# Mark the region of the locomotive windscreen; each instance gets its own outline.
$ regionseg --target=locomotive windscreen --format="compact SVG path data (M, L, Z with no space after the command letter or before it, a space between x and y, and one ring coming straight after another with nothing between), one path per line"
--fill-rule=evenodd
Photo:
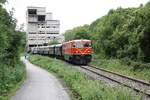
M83 46L82 42L75 42L75 47L78 48L83 48Z
M86 42L78 41L77 43L76 41L74 47L79 48L87 47L91 47L91 43L90 42Z

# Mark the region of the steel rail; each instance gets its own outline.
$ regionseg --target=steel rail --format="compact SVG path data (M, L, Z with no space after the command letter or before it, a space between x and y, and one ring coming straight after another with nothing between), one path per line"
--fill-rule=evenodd
M130 88L137 92L142 93L149 97L150 97L150 93L144 91L137 88L135 88L131 86L119 81L108 76L98 72L97 71L101 71L115 75L119 76L119 77L127 79L135 82L138 83L145 85L149 87L150 85L148 82L144 82L144 81L138 79L132 78L128 76L123 75L110 71L100 68L98 68L94 66L89 66L89 65L85 67L84 66L80 66L80 68L82 68L95 74L108 79L112 81L122 85L126 87ZM96 71L95 71L91 69L88 68L92 68L96 70L98 70Z
M87 65L92 68L93 68L106 72L119 76L133 81L140 83L145 85L150 86L150 83L149 83L145 81L141 80L131 77L124 75L114 72L101 68L96 67L91 65Z

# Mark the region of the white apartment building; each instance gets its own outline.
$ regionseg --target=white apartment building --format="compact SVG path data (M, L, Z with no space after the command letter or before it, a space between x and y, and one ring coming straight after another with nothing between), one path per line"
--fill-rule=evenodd
M26 14L27 26L27 50L30 50L31 48L32 47L46 45L51 41L56 40L60 42L61 42L65 39L64 38L63 36L59 34L60 30L60 21L58 20L53 20L52 15L52 13L48 13L46 12L46 8L44 7L28 7L27 10Z

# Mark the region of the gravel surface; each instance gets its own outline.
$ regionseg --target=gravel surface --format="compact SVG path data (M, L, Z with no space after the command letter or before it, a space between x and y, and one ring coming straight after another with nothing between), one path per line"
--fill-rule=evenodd
M70 96L67 93L65 89L56 78L56 77L52 75L48 72L32 64L28 61L23 58L22 59L26 65L27 71L27 78L23 85L21 87L16 93L16 95L12 96L11 100L70 100Z
M75 66L75 65L71 68L75 68L80 71L84 73L88 76L90 77L88 78L91 78L95 80L99 80L104 84L112 87L121 86L121 85L115 82L110 80L98 75L84 69L78 66Z
M129 78L116 75L118 74L113 74L105 71L94 69L96 68L85 66L81 66L84 68L86 68L94 71L98 73L100 73L100 74L112 79L116 80L116 81L128 86L132 87L133 88L144 92L150 94L150 87L148 82L148 84L144 84L145 82L143 84L143 80L141 84L141 80L140 82L135 80L132 80L132 78Z
M85 73L88 77L89 75L89 78L91 78L95 80L99 80L106 85L112 87L123 87L123 86L115 82L103 77L104 76L100 76L89 71L78 66L74 65L71 66L70 64L70 67L74 68L80 71L81 72ZM150 100L150 98L146 96L143 95L142 100ZM139 94L139 93L132 91L134 92L132 92L134 96L138 96ZM108 74L107 76L112 77L112 76ZM105 74L107 73L100 72L102 75L102 73ZM132 90L129 88L128 88L128 89ZM85 65L84 67L86 67ZM124 81L124 80L123 79L123 81Z

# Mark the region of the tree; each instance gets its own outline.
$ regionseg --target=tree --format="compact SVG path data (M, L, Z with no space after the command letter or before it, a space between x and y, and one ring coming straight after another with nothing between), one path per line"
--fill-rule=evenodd
M84 25L84 26L77 27L71 30L66 31L64 34L65 35L65 39L66 41L76 39L89 39L90 37L89 31L88 30L89 26L88 25Z
M0 0L0 3L4 4L6 1L7 0Z
M90 39L94 41L93 46L94 52L98 54L103 55L108 58L117 58L121 59L123 58L127 58L131 60L135 60L147 62L150 62L150 13L150 3L149 1L146 5L135 8L124 8L126 9L119 7L119 8L115 10L111 9L108 13L108 14L96 20L89 25L82 26L76 27L70 30L65 32L65 36L66 40L77 39Z
M52 40L54 41L51 41L47 44L50 45L58 44L60 43L56 40Z
M6 93L9 92L11 88L13 88L12 86L17 83L20 82L22 76L23 71L22 66L17 67L20 63L20 59L19 57L20 53L20 49L22 45L22 42L20 42L24 39L23 36L22 32L19 30L17 31L15 30L16 26L16 19L13 18L13 12L12 10L9 14L2 6L2 2L3 3L7 2L5 0L1 0L0 3L1 4L0 7L0 96L4 94L8 94Z

